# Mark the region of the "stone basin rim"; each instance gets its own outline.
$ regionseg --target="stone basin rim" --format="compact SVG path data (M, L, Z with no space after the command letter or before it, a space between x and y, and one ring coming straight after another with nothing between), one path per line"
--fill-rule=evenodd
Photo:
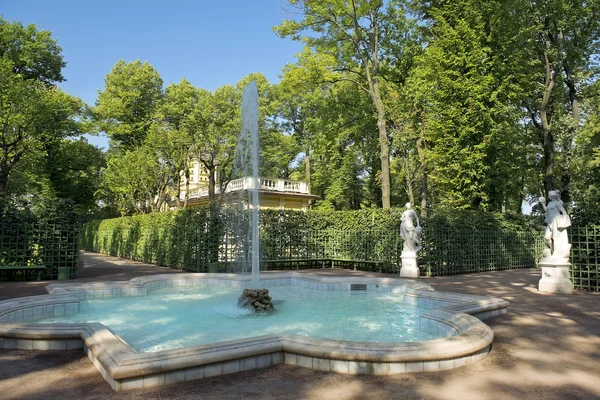
M370 373L376 375L410 372L408 366L417 366L415 371L426 370L447 369L477 361L488 354L494 337L493 331L480 320L505 313L509 303L499 298L433 291L430 285L419 281L387 277L327 277L292 272L263 274L260 279L267 286L299 285L323 291L347 290L352 283L367 284L368 290L389 291L404 294L406 303L426 306L429 310L420 317L420 330L445 334L449 337L417 342L355 342L317 338L287 334L260 336L155 352L139 353L102 323L43 323L28 322L27 317L35 318L38 312L62 315L68 309L79 309L79 301L86 298L99 297L143 296L152 291L168 287L199 285L222 285L243 288L251 277L232 274L189 273L152 275L121 282L61 283L46 286L50 294L0 301L0 348L47 349L64 349L83 347L91 360L114 390L125 390L138 387L150 387L150 377L155 377L160 384L170 383L169 375L188 380L185 371L211 368L220 365L223 375L227 366L232 366L228 371L244 370L241 366L260 367L261 360L270 359L269 365L283 363L346 373Z

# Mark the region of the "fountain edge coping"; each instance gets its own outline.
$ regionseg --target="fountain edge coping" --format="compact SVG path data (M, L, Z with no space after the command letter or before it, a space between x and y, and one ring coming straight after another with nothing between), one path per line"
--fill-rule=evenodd
M249 281L249 277L227 274L183 274L156 275L133 279L128 282L116 282L52 284L48 286L49 295L28 297L0 302L0 348L43 349L35 343L62 341L58 347L63 350L76 347L78 339L95 365L115 390L119 390L118 380L141 377L279 352L317 360L381 363L412 363L458 359L489 351L494 336L492 330L479 320L504 313L509 304L504 299L434 291L425 283L393 278L326 277L294 273L270 274L261 279L283 284L295 279L321 286L321 291L327 285L361 283L369 285L386 285L404 288L407 302L430 308L421 318L421 330L446 334L446 338L417 342L383 343L353 342L322 339L287 334L262 336L150 353L138 353L102 323L76 324L17 323L19 312L23 312L21 320L27 317L26 310L49 307L64 312L68 305L79 304L82 288L85 296L93 290L94 297L118 297L128 290L127 296L146 295L148 290L166 287L231 282L243 283ZM15 316L13 322L5 317L11 313Z

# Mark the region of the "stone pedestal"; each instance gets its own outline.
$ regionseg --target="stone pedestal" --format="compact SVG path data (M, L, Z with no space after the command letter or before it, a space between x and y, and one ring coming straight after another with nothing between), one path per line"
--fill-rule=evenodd
M542 258L539 264L542 269L542 277L539 282L538 290L541 292L563 294L572 294L573 290L573 284L569 278L569 269L571 265L567 260L547 258Z
M408 251L403 251L401 255L402 262L402 266L400 270L400 277L414 278L418 278L420 276L420 272L418 266L417 260L417 256L416 252Z

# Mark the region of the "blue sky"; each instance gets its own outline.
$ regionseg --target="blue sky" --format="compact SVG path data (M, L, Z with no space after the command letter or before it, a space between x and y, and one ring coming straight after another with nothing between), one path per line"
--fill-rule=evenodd
M177 1L105 0L98 1L48 0L0 0L0 13L7 21L20 21L25 25L33 23L45 30L50 30L62 48L67 67L62 71L67 81L60 85L66 91L93 105L99 92L104 86L104 78L116 62L121 58L128 62L138 60L147 61L157 69L166 84L177 82L184 77L196 86L212 90L224 84L234 84L250 72L262 72L272 83L277 81L281 68L287 63L295 61L294 55L301 50L303 44L278 37L272 32L272 26L277 25L285 18L291 18L282 10L286 2L279 0L224 0L220 1L196 0ZM108 145L105 137L91 137L90 142L104 148Z

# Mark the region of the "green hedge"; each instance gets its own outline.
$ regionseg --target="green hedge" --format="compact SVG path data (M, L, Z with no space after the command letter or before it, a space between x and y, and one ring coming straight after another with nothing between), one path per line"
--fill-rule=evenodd
M249 249L248 220L245 214L229 208L219 209L194 208L183 210L89 222L82 231L82 244L84 249L192 271L207 271L211 261L246 261L250 259ZM261 210L260 224L261 259L272 260L318 258L332 258L377 261L387 261L397 268L401 265L402 240L399 234L400 219L403 209L367 209L369 210L334 212L303 212L287 210ZM449 210L437 210L426 221L422 221L423 231L422 269L426 275L442 275L534 266L542 244L539 220L531 217Z
M103 220L97 220L87 223L82 230L81 239L81 244L84 249L88 250L175 268L198 271L203 271L208 263L216 259L221 239L223 235L222 218L217 214L205 208L200 208L171 212L157 213Z

